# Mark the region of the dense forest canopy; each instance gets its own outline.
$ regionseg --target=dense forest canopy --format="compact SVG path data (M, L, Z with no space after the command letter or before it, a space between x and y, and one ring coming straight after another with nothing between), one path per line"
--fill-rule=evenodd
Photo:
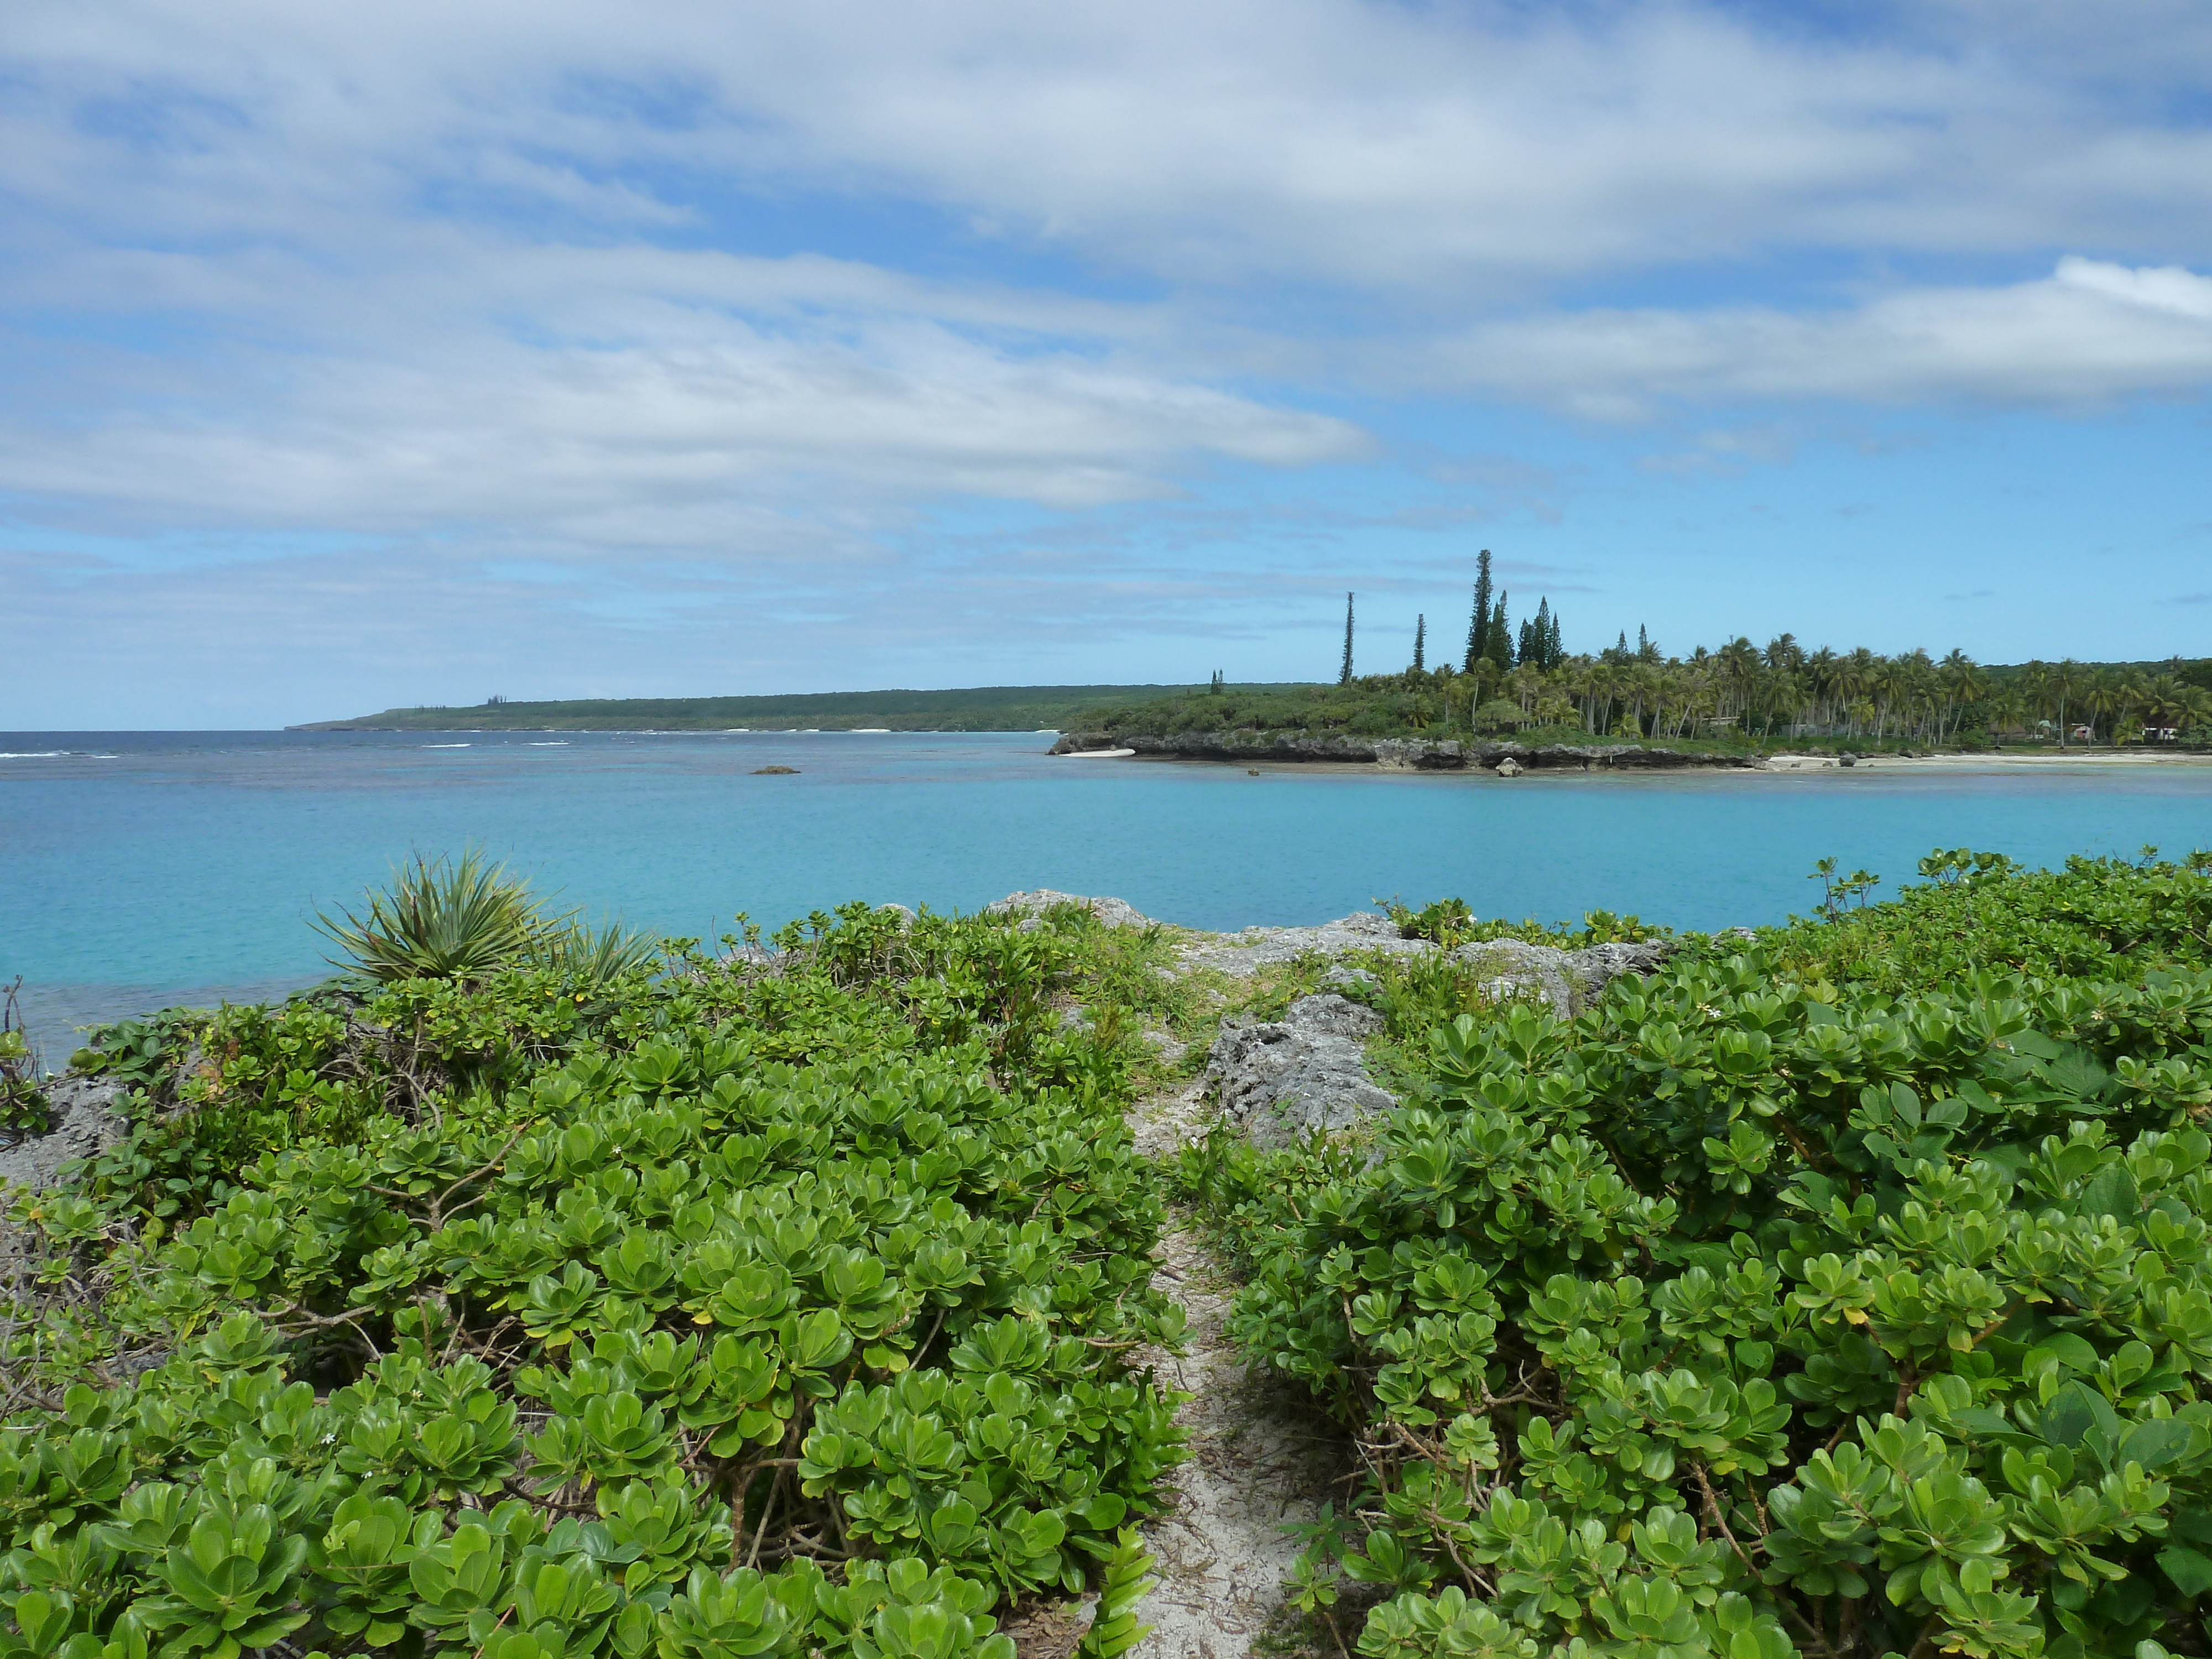
M2093 665L2070 659L1984 667L1956 648L1938 658L1922 649L1887 656L1865 649L1807 648L1792 633L1777 635L1762 648L1746 637L1672 656L1644 633L1595 654L1564 655L1557 643L1558 622L1546 602L1512 645L1503 629L1473 633L1462 663L1341 678L1336 686L1212 690L1101 710L1096 722L1104 731L1172 731L1237 727L1385 732L1535 732L1629 740L1817 741L1931 745L1996 743L2201 744L2212 740L2212 660Z

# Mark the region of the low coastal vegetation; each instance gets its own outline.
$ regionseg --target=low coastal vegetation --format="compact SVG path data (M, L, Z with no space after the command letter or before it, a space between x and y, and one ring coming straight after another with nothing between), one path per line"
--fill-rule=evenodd
M74 1066L121 1083L131 1131L72 1181L15 1203L12 1297L0 1323L0 1652L13 1659L231 1659L241 1651L446 1653L460 1659L853 1655L857 1659L1012 1658L994 1623L1030 1601L1103 1589L1091 1653L1127 1648L1145 1564L1132 1532L1178 1454L1172 1401L1131 1358L1176 1336L1175 1310L1150 1284L1161 1199L1121 1124L1144 1016L1165 1014L1148 935L1109 933L1084 913L959 921L852 906L764 940L741 931L716 955L680 940L650 957L580 934L478 860L416 867L331 931L353 966L348 981L280 1006L171 1015L99 1032Z
M1264 1154L1221 1133L1183 1155L1180 1178L1243 1268L1232 1328L1255 1358L1304 1383L1354 1439L1357 1486L1312 1527L1293 1598L1316 1627L1370 1659L1567 1655L1995 1658L2212 1652L2212 864L2076 860L2053 873L1962 852L1934 855L1899 900L1871 905L1866 878L1827 881L1824 916L1758 936L1696 940L1574 1020L1484 998L1434 968L1376 963L1392 1084L1407 1103L1372 1134ZM1401 926L1450 928L1463 919L1434 906Z
M1459 901L1387 907L1401 939L1231 981L1159 926L1109 927L1081 905L957 919L852 905L778 933L599 950L481 860L421 866L329 927L347 977L280 1006L170 1014L96 1032L73 1066L118 1086L128 1133L58 1185L15 1198L0 1244L0 1654L9 1659L234 1659L244 1650L502 1659L990 1659L1130 1651L1143 1634L1144 1544L1182 1447L1158 1364L1182 1329L1154 1259L1170 1208L1210 1237L1237 1281L1230 1335L1333 1422L1348 1475L1304 1536L1274 1648L1375 1659L2154 1658L2212 1650L2212 858L2077 860L2048 872L1963 850L1932 854L1898 896L1825 866L1802 922L1705 938L1595 912L1573 928L1484 920ZM1358 1127L1265 1153L1219 1127L1157 1161L1137 1155L1124 1117L1188 1087L1211 1030L1327 987L1374 1006L1368 1066L1402 1104ZM1654 949L1673 954L1570 1018L1493 975L1518 945ZM1095 1595L1088 1632L1051 1606Z

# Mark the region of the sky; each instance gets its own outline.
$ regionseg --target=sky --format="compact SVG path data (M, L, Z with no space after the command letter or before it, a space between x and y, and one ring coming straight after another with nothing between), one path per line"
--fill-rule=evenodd
M1464 636L1475 554L1491 549L1515 619L1548 599L1574 651L1644 628L1668 651L1790 630L1808 645L2131 660L2212 653L2212 9L2198 0L1915 0L1913 4L1353 3L1349 0L739 2L9 0L0 44L0 730L261 727L405 704L980 684L1328 678L1354 592L1362 671L1403 667L1421 615L1445 654Z

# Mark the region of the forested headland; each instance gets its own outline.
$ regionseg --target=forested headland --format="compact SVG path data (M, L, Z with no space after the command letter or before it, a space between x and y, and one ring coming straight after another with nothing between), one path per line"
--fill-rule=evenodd
M1488 554L1479 563L1464 649L1434 663L1425 616L1417 623L1406 666L1376 674L1354 672L1377 650L1361 638L1348 594L1341 667L1334 685L1233 688L1217 677L1206 690L1102 708L1091 722L1101 732L1156 734L1243 730L1383 737L1466 734L1547 744L1606 739L1724 747L1978 748L1998 745L2212 745L2212 659L2124 663L2040 660L1985 666L1957 648L1938 657L1922 648L1885 656L1863 647L1809 647L1788 631L1759 646L1746 636L1671 654L1642 629L1595 653L1567 654L1548 597L1516 628L1506 593L1492 592Z
M991 687L926 690L896 690L742 696L521 701L495 696L480 705L403 707L353 718L304 724L295 730L499 731L720 731L738 727L753 730L1030 731L1062 728L1102 706L1169 696L1184 687L1126 684Z

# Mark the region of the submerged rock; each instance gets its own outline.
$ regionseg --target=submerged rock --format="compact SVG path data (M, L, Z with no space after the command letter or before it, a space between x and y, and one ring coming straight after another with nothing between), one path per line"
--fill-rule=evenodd
M1332 1132L1349 1128L1395 1108L1397 1098L1375 1084L1364 1070L1361 1040L1382 1030L1382 1018L1374 1011L1333 994L1299 998L1280 1021L1246 1024L1224 1023L1209 1054L1208 1076L1215 1082L1223 1115L1263 1151L1286 1147L1313 1131Z

